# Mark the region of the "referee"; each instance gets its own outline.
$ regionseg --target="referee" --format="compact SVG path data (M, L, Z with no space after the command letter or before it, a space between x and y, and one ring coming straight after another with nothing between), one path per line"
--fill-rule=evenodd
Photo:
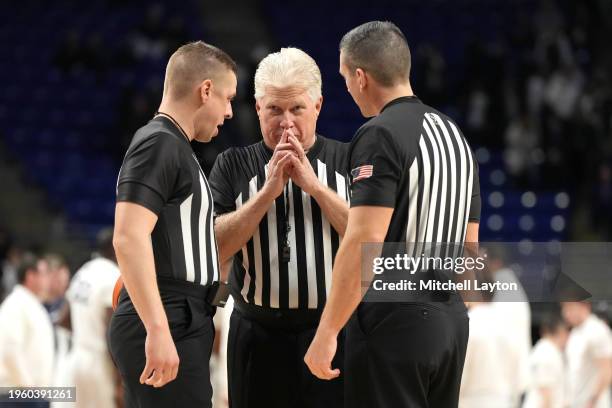
M230 149L219 155L209 176L218 217L215 223L221 262L233 258L230 280L235 306L230 321L228 341L228 382L230 406L234 408L343 407L343 383L341 379L330 382L320 381L309 372L302 358L314 335L330 285L333 260L346 227L348 208L346 200L347 182L345 175L347 145L326 138L316 133L316 123L322 104L320 71L313 59L301 50L294 48L285 48L261 60L255 75L255 100L263 140L250 146ZM342 353L338 354L337 363L342 364Z
M468 317L461 297L455 292L438 293L434 292L423 293L417 302L360 303L360 251L362 242L406 242L409 249L413 243L451 243L477 242L480 202L477 166L467 142L454 122L444 115L423 103L413 94L409 79L410 53L405 37L394 24L387 22L369 22L352 30L344 36L340 44L340 73L344 78L349 92L365 117L373 117L357 131L351 143L348 168L351 175L351 205L346 233L336 259L331 292L316 335L305 357L309 369L319 378L330 379L341 374L332 361L336 348L336 336L353 314L347 326L345 372L347 407L434 407L439 408L456 407L468 336Z
M209 362L214 336L212 319L215 309L205 300L213 290L211 284L220 279L213 221L213 202L208 183L190 145L193 139L206 143L218 134L218 127L232 116L231 102L236 90L236 65L228 55L219 49L200 41L181 46L170 58L166 70L163 96L159 111L151 121L135 133L124 159L118 178L114 237L113 241L122 278L127 290L122 290L109 330L111 353L119 369L126 388L125 402L127 407L211 407L212 390L209 375Z

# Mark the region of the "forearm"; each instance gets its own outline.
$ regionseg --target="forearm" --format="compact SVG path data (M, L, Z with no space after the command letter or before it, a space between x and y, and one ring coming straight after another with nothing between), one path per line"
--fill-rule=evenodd
M18 379L18 383L9 385L16 386L20 386L25 387L30 386L34 386L33 381L30 375L30 371L28 369L27 364L23 359L24 354L17 344L14 348L9 346L5 352L5 363L7 372L12 373L11 377ZM32 371L32 366L28 368Z
M599 368L599 372L597 385L595 389L595 393L593 396L594 401L598 401L602 394L610 385L612 378L612 361L608 358L603 360L598 363Z
M348 204L334 191L320 183L313 192L312 196L316 201L323 213L330 223L340 236L344 236L348 219Z
M155 270L153 251L150 238L143 235L129 234L117 234L114 241L117 260L123 281L132 302L147 331L168 328L168 322L158 289Z
M336 335L347 322L361 300L362 296L361 291L361 267L360 262L361 258L360 243L356 237L352 237L343 241L338 251L335 261L335 266L332 275L332 284L330 294L322 315L319 327L319 331L330 333Z
M240 250L254 234L260 223L262 218L266 214L275 198L264 187L241 207L235 211L217 217L215 224L215 231L219 253L220 262L223 263L233 256L236 252Z

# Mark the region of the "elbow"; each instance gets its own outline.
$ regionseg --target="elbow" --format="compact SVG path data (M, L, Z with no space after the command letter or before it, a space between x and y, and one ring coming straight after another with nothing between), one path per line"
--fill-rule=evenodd
M119 230L115 230L113 237L113 242L112 240L114 250L117 255L125 254L130 246L134 241L134 237L126 231Z

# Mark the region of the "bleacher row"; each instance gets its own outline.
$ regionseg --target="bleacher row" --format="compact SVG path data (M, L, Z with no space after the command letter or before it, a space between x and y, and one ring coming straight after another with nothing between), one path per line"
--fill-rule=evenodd
M49 8L44 1L26 0L20 2L14 15L6 16L0 30L0 44L5 51L0 56L0 74L8 81L0 95L0 121L3 125L2 136L11 151L22 161L30 179L46 190L51 204L65 212L69 221L82 227L91 238L101 227L112 223L116 177L120 164L109 153L115 143L120 98L125 85L143 89L150 77L162 78L165 61L153 60L139 61L128 66L112 65L101 75L84 68L66 74L52 63L67 29L75 30L85 37L91 34L99 35L110 53L124 48L127 35L142 22L146 1L125 3L97 0L84 3L66 1L61 7ZM325 102L318 128L327 136L347 141L363 120L346 91L344 83L337 72L337 45L341 36L356 21L378 18L393 20L404 30L410 41L435 43L446 55L450 73L459 79L464 62L461 50L467 40L463 28L477 26L481 35L493 35L511 24L510 15L518 5L524 6L533 3L525 0L498 3L476 0L453 2L424 2L412 0L404 2L378 1L375 9L343 8L340 3L326 2L327 7L311 7L290 3L278 8L271 0L263 2L267 17L279 44L298 46L310 53L319 63L323 73ZM513 190L505 172L500 152L475 149L479 160L483 208L481 240L534 241L562 240L567 237L567 223L572 204L564 192L526 192ZM197 28L198 21L190 1L171 6L173 13L179 12ZM442 21L435 17L439 7L456 7L456 19L446 12ZM304 21L312 21L313 25L291 23L290 15L300 15ZM415 89L420 88L416 77Z

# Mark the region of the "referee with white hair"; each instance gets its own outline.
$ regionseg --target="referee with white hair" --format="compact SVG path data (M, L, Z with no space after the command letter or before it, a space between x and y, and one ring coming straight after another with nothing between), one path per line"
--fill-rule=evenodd
M284 48L261 60L255 75L255 100L263 140L247 147L231 148L219 155L211 172L210 181L217 216L215 227L221 263L233 259L229 280L236 306L231 317L228 341L228 379L230 406L234 408L257 407L343 407L343 379L328 382L319 380L309 372L302 358L315 332L330 287L332 264L347 222L347 182L345 175L347 145L316 134L316 123L322 104L320 71L313 59L301 50L294 48ZM340 346L335 363L342 366L342 350Z

